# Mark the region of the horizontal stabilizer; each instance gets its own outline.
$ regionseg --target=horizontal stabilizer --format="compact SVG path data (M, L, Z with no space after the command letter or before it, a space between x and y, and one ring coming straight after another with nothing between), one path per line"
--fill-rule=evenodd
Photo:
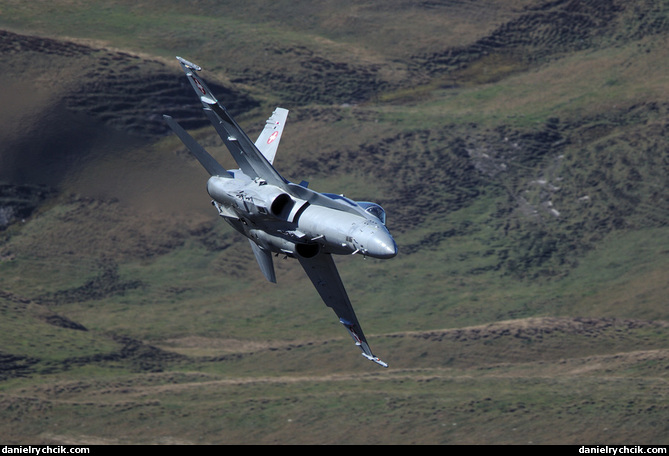
M276 279L271 252L263 249L254 242L253 240L249 239L250 244L260 268L263 274L269 282L276 283Z
M221 165L199 144L170 116L164 115L163 117L169 126L208 172L211 176L231 177L225 168Z

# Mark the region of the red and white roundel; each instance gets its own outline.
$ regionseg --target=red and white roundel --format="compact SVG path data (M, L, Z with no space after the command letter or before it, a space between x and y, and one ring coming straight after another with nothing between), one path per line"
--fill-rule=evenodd
M204 88L198 79L194 77L192 77L193 81L194 81L198 88L203 94L204 95L206 95L206 92Z
M270 144L278 137L279 133L280 132L276 131L272 133L272 134L269 138L267 142L267 144Z

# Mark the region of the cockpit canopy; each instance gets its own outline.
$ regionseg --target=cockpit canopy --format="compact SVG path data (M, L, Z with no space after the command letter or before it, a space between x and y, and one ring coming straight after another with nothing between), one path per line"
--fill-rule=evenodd
M361 207L368 213L369 213L381 221L385 226L386 222L386 213L384 209L379 205L375 203L369 202L356 202Z
M384 209L379 205L375 203L371 202L367 202L353 201L346 197L342 195L338 195L329 193L323 193L323 195L335 200L341 201L346 203L352 206L356 206L356 205L360 207L383 223L385 226L386 222L386 213Z

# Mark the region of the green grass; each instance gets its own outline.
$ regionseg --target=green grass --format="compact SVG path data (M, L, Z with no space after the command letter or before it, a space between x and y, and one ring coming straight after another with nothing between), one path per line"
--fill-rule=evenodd
M57 382L55 387L37 384L23 387L21 393L3 397L6 407L2 412L7 425L19 417L24 421L22 429L41 439L70 439L108 443L252 443L283 442L289 435L291 443L435 443L440 444L531 443L540 444L574 442L625 443L631 438L647 439L666 431L661 404L667 393L665 382L651 375L641 379L638 375L646 369L632 375L601 380L590 370L578 375L579 364L563 361L575 373L551 375L548 364L530 364L521 372L504 364L461 369L429 369L415 372L391 371L387 375L359 374L352 377L340 374L304 378L287 376L273 378L231 377L222 374L170 373L111 376L89 383L79 374L78 380ZM10 441L19 441L16 428L6 427L4 434ZM358 417L354 425L349 421L352 414ZM365 432L353 431L361 425L365 426Z
M384 120L412 128L421 126L435 127L440 124L453 124L464 125L474 123L492 126L506 125L518 128L534 127L545 123L551 118L587 117L638 102L664 99L667 95L667 61L665 47L657 43L650 44L634 41L625 45L575 53L559 60L533 68L510 69L501 62L493 63L493 69L499 72L500 80L491 81L466 78L467 84L453 83L454 87L440 88L444 83L436 79L426 84L380 95L379 101L390 105L383 108ZM480 74L478 65L486 65L484 59L468 70L474 75ZM648 52L639 52L639 48L648 46ZM398 107L391 106L398 101Z
M135 150L120 148L66 181L66 192L108 194L104 199L72 196L53 200L23 224L12 227L0 241L0 374L0 432L8 443L277 443L592 444L667 443L667 287L668 253L665 150L667 79L666 33L638 38L631 6L619 20L627 29L603 31L597 44L579 52L554 54L531 63L506 50L467 60L467 65L430 75L414 66L432 53L469 45L537 4L530 1L489 2L488 9L463 1L436 12L395 0L377 11L359 3L343 6L249 2L231 11L226 4L187 6L181 2L10 2L2 6L0 24L26 33L73 37L173 62L175 53L194 59L220 80L245 79L251 92L267 105L284 96L281 76L310 85L331 61L374 72L386 86L360 106L323 102L294 106L276 165L287 178L308 180L319 191L342 192L355 199L383 200L401 253L391 261L337 257L338 267L371 346L391 367L385 371L364 359L294 261L277 258L278 285L265 282L245 240L220 221L208 204L202 169L175 153L181 147L173 137ZM469 169L472 150L507 166L495 174ZM549 198L562 216L533 215L518 204L522 197L535 210ZM218 157L225 154L210 130L195 133ZM83 325L88 331L70 330L47 322L56 314ZM240 113L244 126L259 129L267 113ZM550 194L541 178L561 188Z
M46 320L54 314L38 305L13 302L6 299L0 299L0 314L2 318L2 326L3 338L2 353L10 354L39 360L40 364L61 363L70 358L82 358L111 352L117 350L120 345L112 340L102 337L98 334L85 331L68 329L50 324Z

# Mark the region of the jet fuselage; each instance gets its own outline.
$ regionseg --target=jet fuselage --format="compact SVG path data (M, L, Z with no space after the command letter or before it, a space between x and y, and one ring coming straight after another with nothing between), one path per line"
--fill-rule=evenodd
M283 190L260 179L252 179L236 169L233 179L212 175L207 184L207 189L221 215L237 230L267 250L292 256L298 255L308 257L319 253L344 254L357 254L384 259L394 257L397 253L396 243L381 220L369 213L352 201L340 196L331 199L333 204L357 206L360 214L323 206L290 196Z

